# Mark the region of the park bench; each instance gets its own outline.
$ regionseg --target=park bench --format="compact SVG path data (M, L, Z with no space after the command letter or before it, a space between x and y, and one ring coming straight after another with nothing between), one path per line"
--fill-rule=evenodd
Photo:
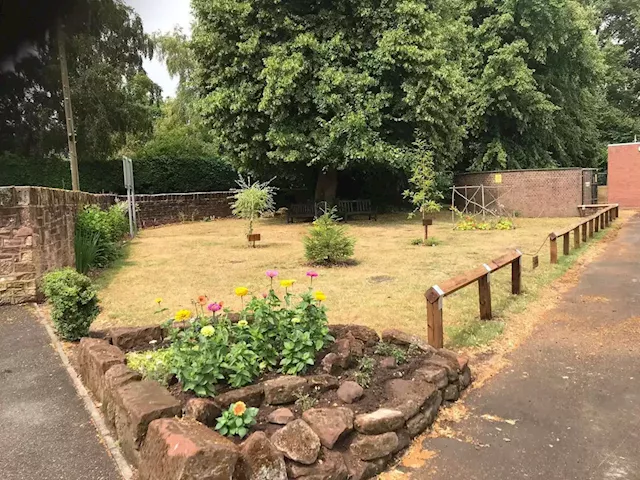
M302 219L314 219L316 216L316 208L314 203L304 203L300 204L293 204L288 208L287 215L287 223L293 223L295 218Z
M353 217L357 215L367 215L370 221L372 219L377 220L377 210L372 205L370 200L362 199L358 200L339 200L337 203L337 209L340 217L347 221L349 217Z

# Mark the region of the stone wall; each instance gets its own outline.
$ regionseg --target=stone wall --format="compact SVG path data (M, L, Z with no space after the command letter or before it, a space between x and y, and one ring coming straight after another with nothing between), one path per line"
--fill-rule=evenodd
M499 187L485 189L485 205L497 197L497 201L488 208L494 209L500 205L502 210L510 214L516 213L524 217L571 217L578 216L578 205L591 203L589 195L589 187L583 187L583 173L585 169L578 168L564 169L518 170L469 173L456 176L455 181L456 186L472 186ZM467 189L467 195L473 201L482 205L481 192L473 189ZM462 209L466 203L460 196L456 196L455 204L457 208Z
M38 187L1 187L0 192L0 304L14 304L36 300L37 288L43 274L51 269L75 265L74 244L74 233L76 212L82 205L93 204L108 206L115 201L114 195L100 195Z
M231 209L229 205L231 193L227 191L221 192L208 192L165 194L136 195L138 225L142 228L188 221L195 221L215 217L231 217ZM118 196L119 200L126 201L126 196Z
M42 275L52 269L75 265L74 236L76 214L83 205L92 204L108 207L118 200L125 201L126 196L104 195L41 187L11 187L0 187L0 304L14 304L37 300L38 287ZM155 195L137 195L138 219L140 227L146 227L216 217L231 217L229 202L230 192L203 192L199 193Z

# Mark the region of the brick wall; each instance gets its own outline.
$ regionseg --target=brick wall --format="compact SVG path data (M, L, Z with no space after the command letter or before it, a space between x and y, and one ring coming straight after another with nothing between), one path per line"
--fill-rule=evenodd
M138 223L142 228L181 222L201 220L212 217L231 217L231 210L229 203L230 192L225 192L207 192L147 195L136 195L137 213ZM119 199L125 201L127 196L120 196Z
M608 150L608 202L613 203L617 203L622 207L632 207L636 208L640 207L640 143L609 145Z
M51 269L75 265L74 244L75 215L79 207L86 204L97 204L107 206L114 202L115 197L111 195L99 195L38 187L0 187L0 304L13 304L36 300L37 288L43 274Z
M577 206L583 204L583 168L566 169L518 170L508 171L486 172L463 174L455 177L455 186L477 186L500 187L496 189L490 188L485 189L485 205L492 200L497 200L489 207L495 209L500 205L500 210L507 214L517 213L524 217L567 217L578 216ZM481 197L481 192L477 192L473 189L467 189L467 195L478 204L482 204ZM461 210L466 203L460 196L456 195L455 206ZM481 211L476 206L475 211Z

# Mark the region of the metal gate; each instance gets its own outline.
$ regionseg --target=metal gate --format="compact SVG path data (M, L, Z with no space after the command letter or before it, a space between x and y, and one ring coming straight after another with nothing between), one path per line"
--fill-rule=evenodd
M583 177L583 192L582 196L583 204L588 205L593 205L598 203L598 186L596 170L594 169L583 169L582 175Z

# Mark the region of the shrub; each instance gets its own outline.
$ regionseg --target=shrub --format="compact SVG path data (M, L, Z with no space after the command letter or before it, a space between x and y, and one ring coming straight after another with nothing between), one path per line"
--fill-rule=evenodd
M314 221L313 226L309 229L308 234L304 239L305 256L308 261L314 264L322 264L327 265L343 263L349 260L353 255L354 251L355 239L346 233L346 228L338 224L334 208Z
M152 380L166 386L171 378L170 367L172 355L172 349L165 348L153 351L137 352L131 352L126 355L127 362L127 366L134 370L138 371L144 378Z
M370 357L366 356L361 358L358 364L357 370L354 374L354 380L363 388L368 388L370 384L375 365L375 360Z
M384 356L388 356L393 357L396 361L398 365L402 364L406 362L406 353L400 348L395 345L385 342L381 342L377 345L374 353L378 355Z
M88 335L90 325L99 313L97 293L89 278L70 268L65 268L46 274L43 279L43 290L46 297L52 305L52 319L58 335L64 340L75 341Z
M421 238L412 239L410 242L411 245L418 246L435 246L440 245L441 241L435 237L431 237L426 240L424 240Z
M121 242L127 233L129 228L125 203L119 203L104 211L95 205L85 206L78 216L76 222L76 244L80 246L80 250L76 250L76 262L80 262L82 270L77 270L86 272L89 268L96 267L103 268L120 256Z

